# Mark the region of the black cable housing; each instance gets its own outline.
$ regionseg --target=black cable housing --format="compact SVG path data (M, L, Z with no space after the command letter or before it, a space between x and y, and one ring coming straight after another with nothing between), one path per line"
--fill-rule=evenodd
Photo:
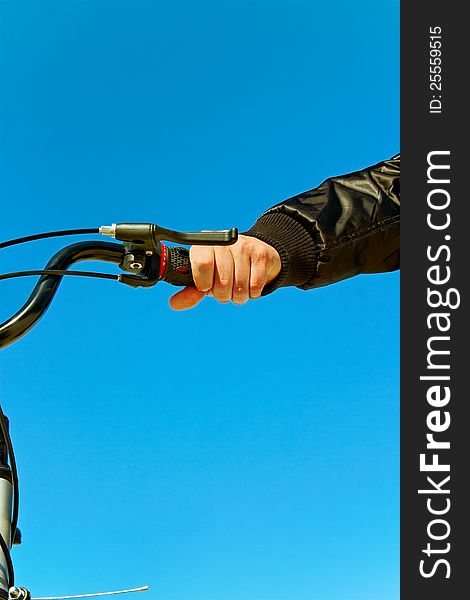
M99 234L99 228L86 228L84 229L80 229L62 230L50 232L41 233L14 239L5 241L6 242L0 242L0 249L19 244L37 240L55 237L74 235L91 234Z
M51 275L70 276L80 276L113 280L119 281L119 275L101 273L97 272L78 271L56 270L30 270L28 271L13 272L4 274L0 274L0 281L15 278L27 276Z

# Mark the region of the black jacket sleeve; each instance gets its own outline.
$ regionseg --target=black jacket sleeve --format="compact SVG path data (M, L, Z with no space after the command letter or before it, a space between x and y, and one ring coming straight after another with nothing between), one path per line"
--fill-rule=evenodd
M359 274L393 271L399 268L400 234L399 230L400 202L399 178L400 174L400 155L357 172L342 176L329 178L316 188L293 197L267 210L244 235L253 236L269 244L279 252L282 264L280 275L262 291L265 295L282 286L296 286L302 289L310 289L334 283Z

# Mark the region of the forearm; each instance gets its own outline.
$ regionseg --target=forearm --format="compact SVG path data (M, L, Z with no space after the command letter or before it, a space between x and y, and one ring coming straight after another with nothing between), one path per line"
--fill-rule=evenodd
M269 244L278 251L282 262L281 274L262 292L266 295L279 287L291 285L306 289L328 285L359 274L391 271L399 268L399 156L365 169L342 176L329 178L316 188L282 202L265 212L245 235L253 236Z

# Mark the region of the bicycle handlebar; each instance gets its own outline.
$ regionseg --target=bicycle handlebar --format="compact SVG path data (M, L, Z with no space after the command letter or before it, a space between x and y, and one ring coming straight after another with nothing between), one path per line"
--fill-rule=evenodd
M7 346L26 334L38 321L46 311L56 293L62 279L62 275L43 275L39 280L23 307L12 317L0 325L0 348ZM89 260L96 260L110 262L119 264L123 259L125 250L122 245L109 242L78 242L60 250L47 262L46 269L51 270L64 270L74 263Z
M45 270L51 271L64 271L75 263L88 260L111 262L118 264L121 269L128 272L117 276L120 282L133 287L151 287L161 280L179 286L194 286L189 255L189 251L183 247L170 247L163 244L162 240L189 244L208 245L231 245L239 238L237 230L195 232L191 233L178 232L147 223L123 223L100 227L99 232L122 242L122 244L96 241L75 243L64 248L55 254L46 265ZM0 325L0 349L14 342L28 332L39 320L47 310L63 278L63 274L49 274L41 276L28 299L21 309L9 319Z

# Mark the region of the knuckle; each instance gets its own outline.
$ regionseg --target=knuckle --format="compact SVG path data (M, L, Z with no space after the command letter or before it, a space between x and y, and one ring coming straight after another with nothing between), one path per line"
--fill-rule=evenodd
M236 258L248 257L252 255L255 247L254 238L244 237L240 237L236 245L233 249L233 253Z
M247 282L243 280L236 280L234 284L234 293L242 295L246 293L248 288L247 286Z
M253 252L253 261L257 263L264 263L267 261L268 257L268 253L266 249L267 248L257 246L255 250Z
M218 280L217 288L220 288L225 289L229 287L231 283L231 282L230 278L226 277L220 277Z
M213 263L211 260L207 259L199 259L195 261L195 265L194 265L196 269L203 273L206 273L211 271L213 267Z

